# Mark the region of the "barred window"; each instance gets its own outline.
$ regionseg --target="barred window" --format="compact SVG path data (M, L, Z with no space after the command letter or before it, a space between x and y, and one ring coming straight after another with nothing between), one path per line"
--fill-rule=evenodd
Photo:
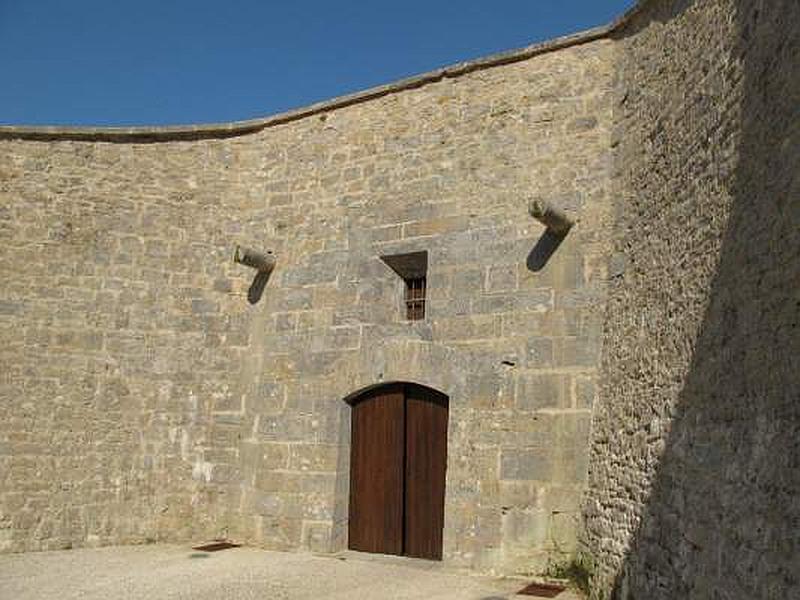
M402 254L386 255L379 256L382 261L399 276L397 295L399 317L406 321L414 321L426 319L426 302L428 255L427 250L421 250Z
M406 288L406 297L405 301L406 307L406 316L407 320L424 320L425 314L426 277L422 277L405 278Z

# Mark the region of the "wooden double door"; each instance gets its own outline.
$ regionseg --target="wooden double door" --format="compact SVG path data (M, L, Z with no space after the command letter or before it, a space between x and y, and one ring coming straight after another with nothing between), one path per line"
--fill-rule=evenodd
M352 406L349 524L349 547L355 550L440 560L442 555L442 540L447 449L448 397L434 390L413 384L390 384L370 391L355 399Z

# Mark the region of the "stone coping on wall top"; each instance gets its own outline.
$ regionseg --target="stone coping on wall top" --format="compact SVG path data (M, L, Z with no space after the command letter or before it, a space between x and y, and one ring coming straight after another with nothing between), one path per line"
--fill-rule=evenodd
M639 0L635 5L610 24L559 37L522 48L494 54L489 56L444 67L415 76L266 117L225 123L167 126L103 127L0 125L0 139L148 142L190 140L233 137L255 132L266 128L367 101L387 95L418 87L447 78L454 78L472 72L528 59L534 56L589 42L606 37L622 28L651 0Z

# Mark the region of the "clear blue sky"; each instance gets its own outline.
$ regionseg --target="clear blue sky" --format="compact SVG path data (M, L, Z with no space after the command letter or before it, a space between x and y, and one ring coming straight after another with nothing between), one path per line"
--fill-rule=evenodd
M232 121L264 116L392 81L446 65L526 45L609 22L633 4L635 0L376 0L368 1L280 0L0 0L0 124L109 125L175 124Z

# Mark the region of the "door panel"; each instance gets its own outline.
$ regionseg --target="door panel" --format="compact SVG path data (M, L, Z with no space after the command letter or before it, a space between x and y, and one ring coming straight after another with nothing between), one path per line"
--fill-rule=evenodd
M447 428L448 413L446 396L415 386L408 386L406 390L406 469L404 530L405 544L404 552L406 556L440 560L442 551L442 536L444 520L444 510Z
M410 384L396 384L369 392L354 402L352 409L349 533L349 547L355 550L440 560L442 555L448 410L448 400L446 396L433 390Z
M403 388L398 386L380 390L357 403L352 407L351 460L349 522L349 547L356 550L376 553L403 554L403 513L405 413Z

